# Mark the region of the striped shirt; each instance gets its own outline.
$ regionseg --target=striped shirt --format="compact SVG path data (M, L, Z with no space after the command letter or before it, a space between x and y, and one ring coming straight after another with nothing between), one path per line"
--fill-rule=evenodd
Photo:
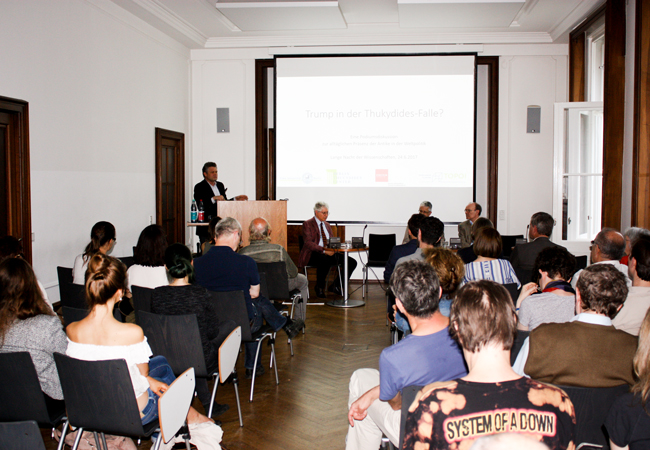
M501 284L506 284L517 283L517 288L521 288L521 284L518 279L512 266L509 261L501 259L494 259L496 260L484 261L476 261L466 264L465 265L465 275L462 283L463 285L470 281L483 280L491 280Z

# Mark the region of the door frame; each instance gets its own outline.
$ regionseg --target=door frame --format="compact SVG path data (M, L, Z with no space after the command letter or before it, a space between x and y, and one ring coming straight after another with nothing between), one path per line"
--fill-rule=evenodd
M22 239L24 258L32 264L31 223L30 167L29 142L29 107L27 101L0 96L0 111L8 113L11 118L7 135L7 170L8 216L8 234Z

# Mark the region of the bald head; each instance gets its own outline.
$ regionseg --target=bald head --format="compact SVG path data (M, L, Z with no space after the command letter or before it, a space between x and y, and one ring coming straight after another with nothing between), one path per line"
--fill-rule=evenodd
M611 228L605 228L599 232L593 242L591 257L593 262L609 261L613 260L618 261L624 256L625 246L625 240L622 234L616 230Z
M256 241L263 240L270 241L271 227L267 220L263 218L259 217L251 221L249 228L249 241Z

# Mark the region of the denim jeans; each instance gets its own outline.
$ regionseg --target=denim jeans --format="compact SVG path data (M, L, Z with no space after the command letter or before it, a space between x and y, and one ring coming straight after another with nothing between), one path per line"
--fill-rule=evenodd
M409 323L407 319L401 314L399 310L395 310L395 324L398 329L403 332L405 336L411 334L410 324Z
M164 356L155 356L149 359L149 376L157 380L165 383L169 385L175 380L175 377L172 370ZM147 392L149 397L148 403L142 411L143 415L142 420L143 425L155 420L158 416L158 395L148 388Z
M287 318L278 312L270 300L260 295L259 297L252 299L254 314L253 318L249 318L251 322L251 332L254 333L262 327L264 319L276 332L283 328L287 321ZM255 365L255 354L257 350L258 342L245 343L245 368L252 369ZM260 366L260 361L258 360L256 365ZM260 348L260 357L262 352Z

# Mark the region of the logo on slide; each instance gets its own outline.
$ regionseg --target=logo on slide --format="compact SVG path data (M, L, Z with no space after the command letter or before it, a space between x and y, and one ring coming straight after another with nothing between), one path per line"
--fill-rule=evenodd
M302 177L304 184L311 184L311 183L313 180L313 175L310 173L304 173Z
M327 169L326 171L327 183L333 185L337 184L337 170L335 169Z
M388 182L388 169L376 169L375 172L375 181L378 182Z

